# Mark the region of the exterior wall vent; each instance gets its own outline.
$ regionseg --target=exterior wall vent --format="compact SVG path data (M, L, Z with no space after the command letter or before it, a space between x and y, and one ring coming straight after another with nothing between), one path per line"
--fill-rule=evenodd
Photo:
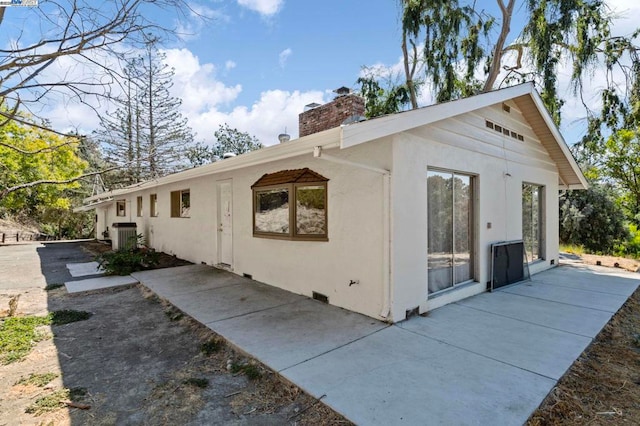
M519 141L524 141L524 137L523 135L511 130L504 127L488 120L485 120L485 124L486 128L491 129L506 136L509 136Z
M506 113L510 113L511 109L511 107L505 103L503 103L502 106L503 111L508 112Z
M326 304L330 303L329 302L328 296L325 295L314 291L312 293L312 298Z

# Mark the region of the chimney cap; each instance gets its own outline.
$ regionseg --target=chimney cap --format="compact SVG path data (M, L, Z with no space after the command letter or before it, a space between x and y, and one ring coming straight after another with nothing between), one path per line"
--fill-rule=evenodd
M322 105L321 104L313 102L314 103L310 103L304 106L304 111L307 111L318 107Z
M338 96L342 96L347 95L351 93L351 89L347 87L343 86L339 88L334 90L334 94L335 92Z

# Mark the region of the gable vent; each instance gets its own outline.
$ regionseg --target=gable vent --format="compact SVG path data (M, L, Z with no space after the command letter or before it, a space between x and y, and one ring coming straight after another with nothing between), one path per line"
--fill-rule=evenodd
M488 128L493 130L506 136L510 136L510 137L520 141L524 141L524 137L523 135L488 120L485 120L485 126Z

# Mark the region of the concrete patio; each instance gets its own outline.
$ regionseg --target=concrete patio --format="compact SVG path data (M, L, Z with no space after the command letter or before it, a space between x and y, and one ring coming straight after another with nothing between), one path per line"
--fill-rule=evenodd
M284 376L354 422L361 425L411 424L488 424L517 425L525 422L558 380L638 286L640 275L616 270L579 265L563 266L535 275L532 280L446 306L393 326L226 272L203 264L135 273L133 277L183 311Z

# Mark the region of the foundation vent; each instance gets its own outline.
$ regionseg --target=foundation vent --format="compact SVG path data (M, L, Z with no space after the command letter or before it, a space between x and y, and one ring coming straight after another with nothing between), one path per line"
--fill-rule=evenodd
M326 304L328 304L328 296L325 295L314 291L312 293L312 298Z

